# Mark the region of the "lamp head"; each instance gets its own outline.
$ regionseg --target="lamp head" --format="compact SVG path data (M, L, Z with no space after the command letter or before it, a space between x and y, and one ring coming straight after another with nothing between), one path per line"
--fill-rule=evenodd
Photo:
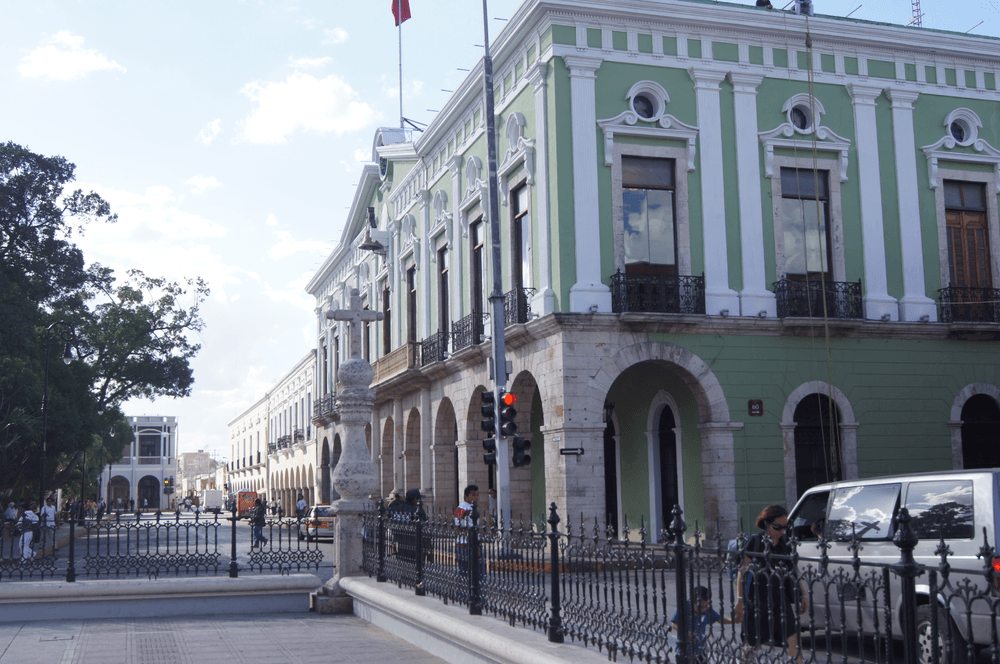
M68 342L65 347L64 352L62 358L64 364L68 365L74 360L71 348Z

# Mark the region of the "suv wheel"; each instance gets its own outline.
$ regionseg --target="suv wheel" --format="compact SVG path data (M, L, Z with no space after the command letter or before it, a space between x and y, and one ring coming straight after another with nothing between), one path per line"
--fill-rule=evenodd
M931 614L931 607L927 605L920 605L916 611L917 631L918 661L922 664L932 664L936 661L942 664L968 664L968 645L946 611L941 607L937 607L937 639L935 644L932 633ZM952 655L950 659L946 657L946 635L945 630L949 630L952 647ZM934 650L937 650L937 660L934 659Z

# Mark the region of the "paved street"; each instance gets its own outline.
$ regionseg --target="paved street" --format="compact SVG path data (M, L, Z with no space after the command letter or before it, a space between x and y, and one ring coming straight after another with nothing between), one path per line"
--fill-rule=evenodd
M13 623L0 625L0 664L232 664L303 664L349 662L395 662L429 664L443 661L353 616L320 616L313 614L277 614L248 616L218 616L160 619L73 621L57 621L50 623Z

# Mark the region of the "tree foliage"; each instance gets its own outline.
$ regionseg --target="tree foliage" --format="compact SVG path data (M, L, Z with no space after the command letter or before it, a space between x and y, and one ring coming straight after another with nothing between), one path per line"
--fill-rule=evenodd
M118 217L98 194L68 187L75 178L75 166L62 157L44 157L11 142L0 144L0 493L17 494L37 489L43 440L46 446L46 486L54 489L73 477L85 452L89 458L117 458L132 435L120 407L131 398L188 397L194 381L190 361L201 347L191 337L204 328L199 307L210 291L199 277L180 284L132 270L119 282L111 269L95 263L88 265L72 237L91 223L114 223ZM64 344L61 332L73 330L68 342L77 360L66 365L60 360ZM43 428L41 407L48 369L48 406ZM119 434L113 438L106 435L112 428Z

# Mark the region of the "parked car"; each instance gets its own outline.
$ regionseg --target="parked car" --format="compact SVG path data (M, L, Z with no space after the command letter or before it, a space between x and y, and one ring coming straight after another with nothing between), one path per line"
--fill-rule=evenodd
M822 555L818 545L820 533L827 539L829 558L850 561L853 556L852 538L859 541L860 574L872 574L869 564L891 565L900 561L900 550L894 543L900 508L906 507L911 517L910 526L920 540L913 552L916 562L934 568L942 563L938 548L942 540L950 550L947 561L951 567L950 584L939 597L937 650L944 664L943 645L949 634L953 645L951 664L967 662L968 642L980 646L990 644L992 621L990 605L1000 601L1000 586L997 582L1000 559L985 562L979 555L985 539L996 550L1000 526L1000 469L949 471L854 480L819 485L805 492L790 513L789 523L799 543L798 555L817 559ZM818 607L814 614L817 627L836 630L843 614L847 626L884 624L884 593L878 592L879 581L859 582L850 564L830 565L826 579L838 578L831 586L829 609ZM929 664L933 660L931 591L928 572L916 578L917 625L920 642L920 662ZM889 573L892 635L902 637L900 622L902 598L897 575ZM995 569L993 583L989 585L983 572L987 562ZM799 573L806 574L806 568L818 569L815 562L801 561ZM972 594L960 590L965 583ZM977 597L968 603L965 598Z
M310 541L321 538L334 538L334 514L331 505L317 505L308 508L306 514L301 521L299 525L299 540L305 540Z

